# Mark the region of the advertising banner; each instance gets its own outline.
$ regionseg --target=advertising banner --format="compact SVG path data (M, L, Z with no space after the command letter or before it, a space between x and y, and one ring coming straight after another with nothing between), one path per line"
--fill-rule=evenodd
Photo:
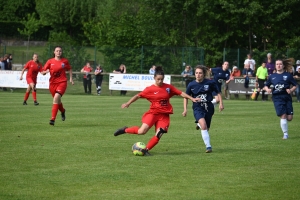
M153 85L155 81L153 75L132 74L118 74L110 73L109 76L109 90L118 90L137 91L141 91L148 86ZM165 75L164 82L170 84L171 82L171 76L169 75Z
M21 71L2 70L0 70L0 87L22 88L27 88L28 86L27 82L26 81L26 76L27 72L25 71L23 75L23 79L21 81L20 79ZM41 89L48 89L49 87L49 81L50 75L49 73L44 76L39 73L37 79L37 83L36 88Z

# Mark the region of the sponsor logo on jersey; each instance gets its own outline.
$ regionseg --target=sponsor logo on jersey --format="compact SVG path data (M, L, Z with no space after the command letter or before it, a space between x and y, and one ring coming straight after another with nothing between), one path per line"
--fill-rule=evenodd
M208 91L209 87L209 85L204 85L204 90L207 91Z
M65 64L63 63L61 65L63 69L65 66Z
M167 93L171 94L170 93L170 88L166 88Z
M283 80L286 81L287 80L287 76L283 76Z

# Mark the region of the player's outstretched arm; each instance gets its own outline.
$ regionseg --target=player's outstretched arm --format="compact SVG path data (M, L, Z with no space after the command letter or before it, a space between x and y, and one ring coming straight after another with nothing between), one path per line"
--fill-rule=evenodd
M182 96L184 98L190 99L191 101L196 102L200 101L202 99L198 98L194 98L190 96L184 92L182 92L180 96Z
M132 97L128 102L121 105L121 108L128 108L130 105L131 104L136 101L136 100L140 98L140 96L138 95L136 95Z
M49 73L49 69L46 70L41 72L42 75L47 75L45 74Z

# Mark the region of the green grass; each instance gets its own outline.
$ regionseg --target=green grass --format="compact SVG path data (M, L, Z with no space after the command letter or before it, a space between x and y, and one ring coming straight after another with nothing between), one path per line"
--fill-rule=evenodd
M25 89L18 89L13 93L0 91L0 117L0 199L114 199L216 199L256 199L300 199L299 185L300 181L299 137L300 104L294 103L294 120L289 125L290 138L285 141L281 140L282 135L279 124L279 119L275 114L272 102L259 102L240 100L233 100L225 101L225 109L222 113L216 112L214 116L210 133L213 153L207 155L200 133L196 131L191 108L186 118L181 116L182 108L182 99L176 97L171 99L174 109L174 113L171 117L171 125L168 133L163 136L159 144L151 152L153 157L136 157L131 152L131 147L136 141L147 142L154 134L153 128L144 136L129 135L113 136L113 132L118 128L124 126L141 125L141 115L149 108L149 103L145 100L139 100L126 109L121 109L120 105L128 100L133 93L125 97L121 97L117 95L111 96L82 95L75 92L76 84L73 88L69 86L66 94L63 98L63 102L66 109L66 121L62 122L59 114L54 127L48 125L51 112L52 99L50 94L46 91L38 91L39 106L34 106L30 95L27 106L22 105L23 97Z

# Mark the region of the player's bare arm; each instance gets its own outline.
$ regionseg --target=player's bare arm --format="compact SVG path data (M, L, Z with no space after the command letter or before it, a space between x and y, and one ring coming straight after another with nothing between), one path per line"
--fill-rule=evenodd
M184 98L190 99L191 101L196 102L200 101L202 99L198 98L194 98L188 95L184 92L182 92L180 96L182 96Z
M121 108L128 108L130 105L131 104L140 98L140 96L138 95L136 95L132 97L128 102L121 105Z
M186 118L187 112L188 99L186 98L184 98L183 104L184 110L182 114L184 118L185 116Z

